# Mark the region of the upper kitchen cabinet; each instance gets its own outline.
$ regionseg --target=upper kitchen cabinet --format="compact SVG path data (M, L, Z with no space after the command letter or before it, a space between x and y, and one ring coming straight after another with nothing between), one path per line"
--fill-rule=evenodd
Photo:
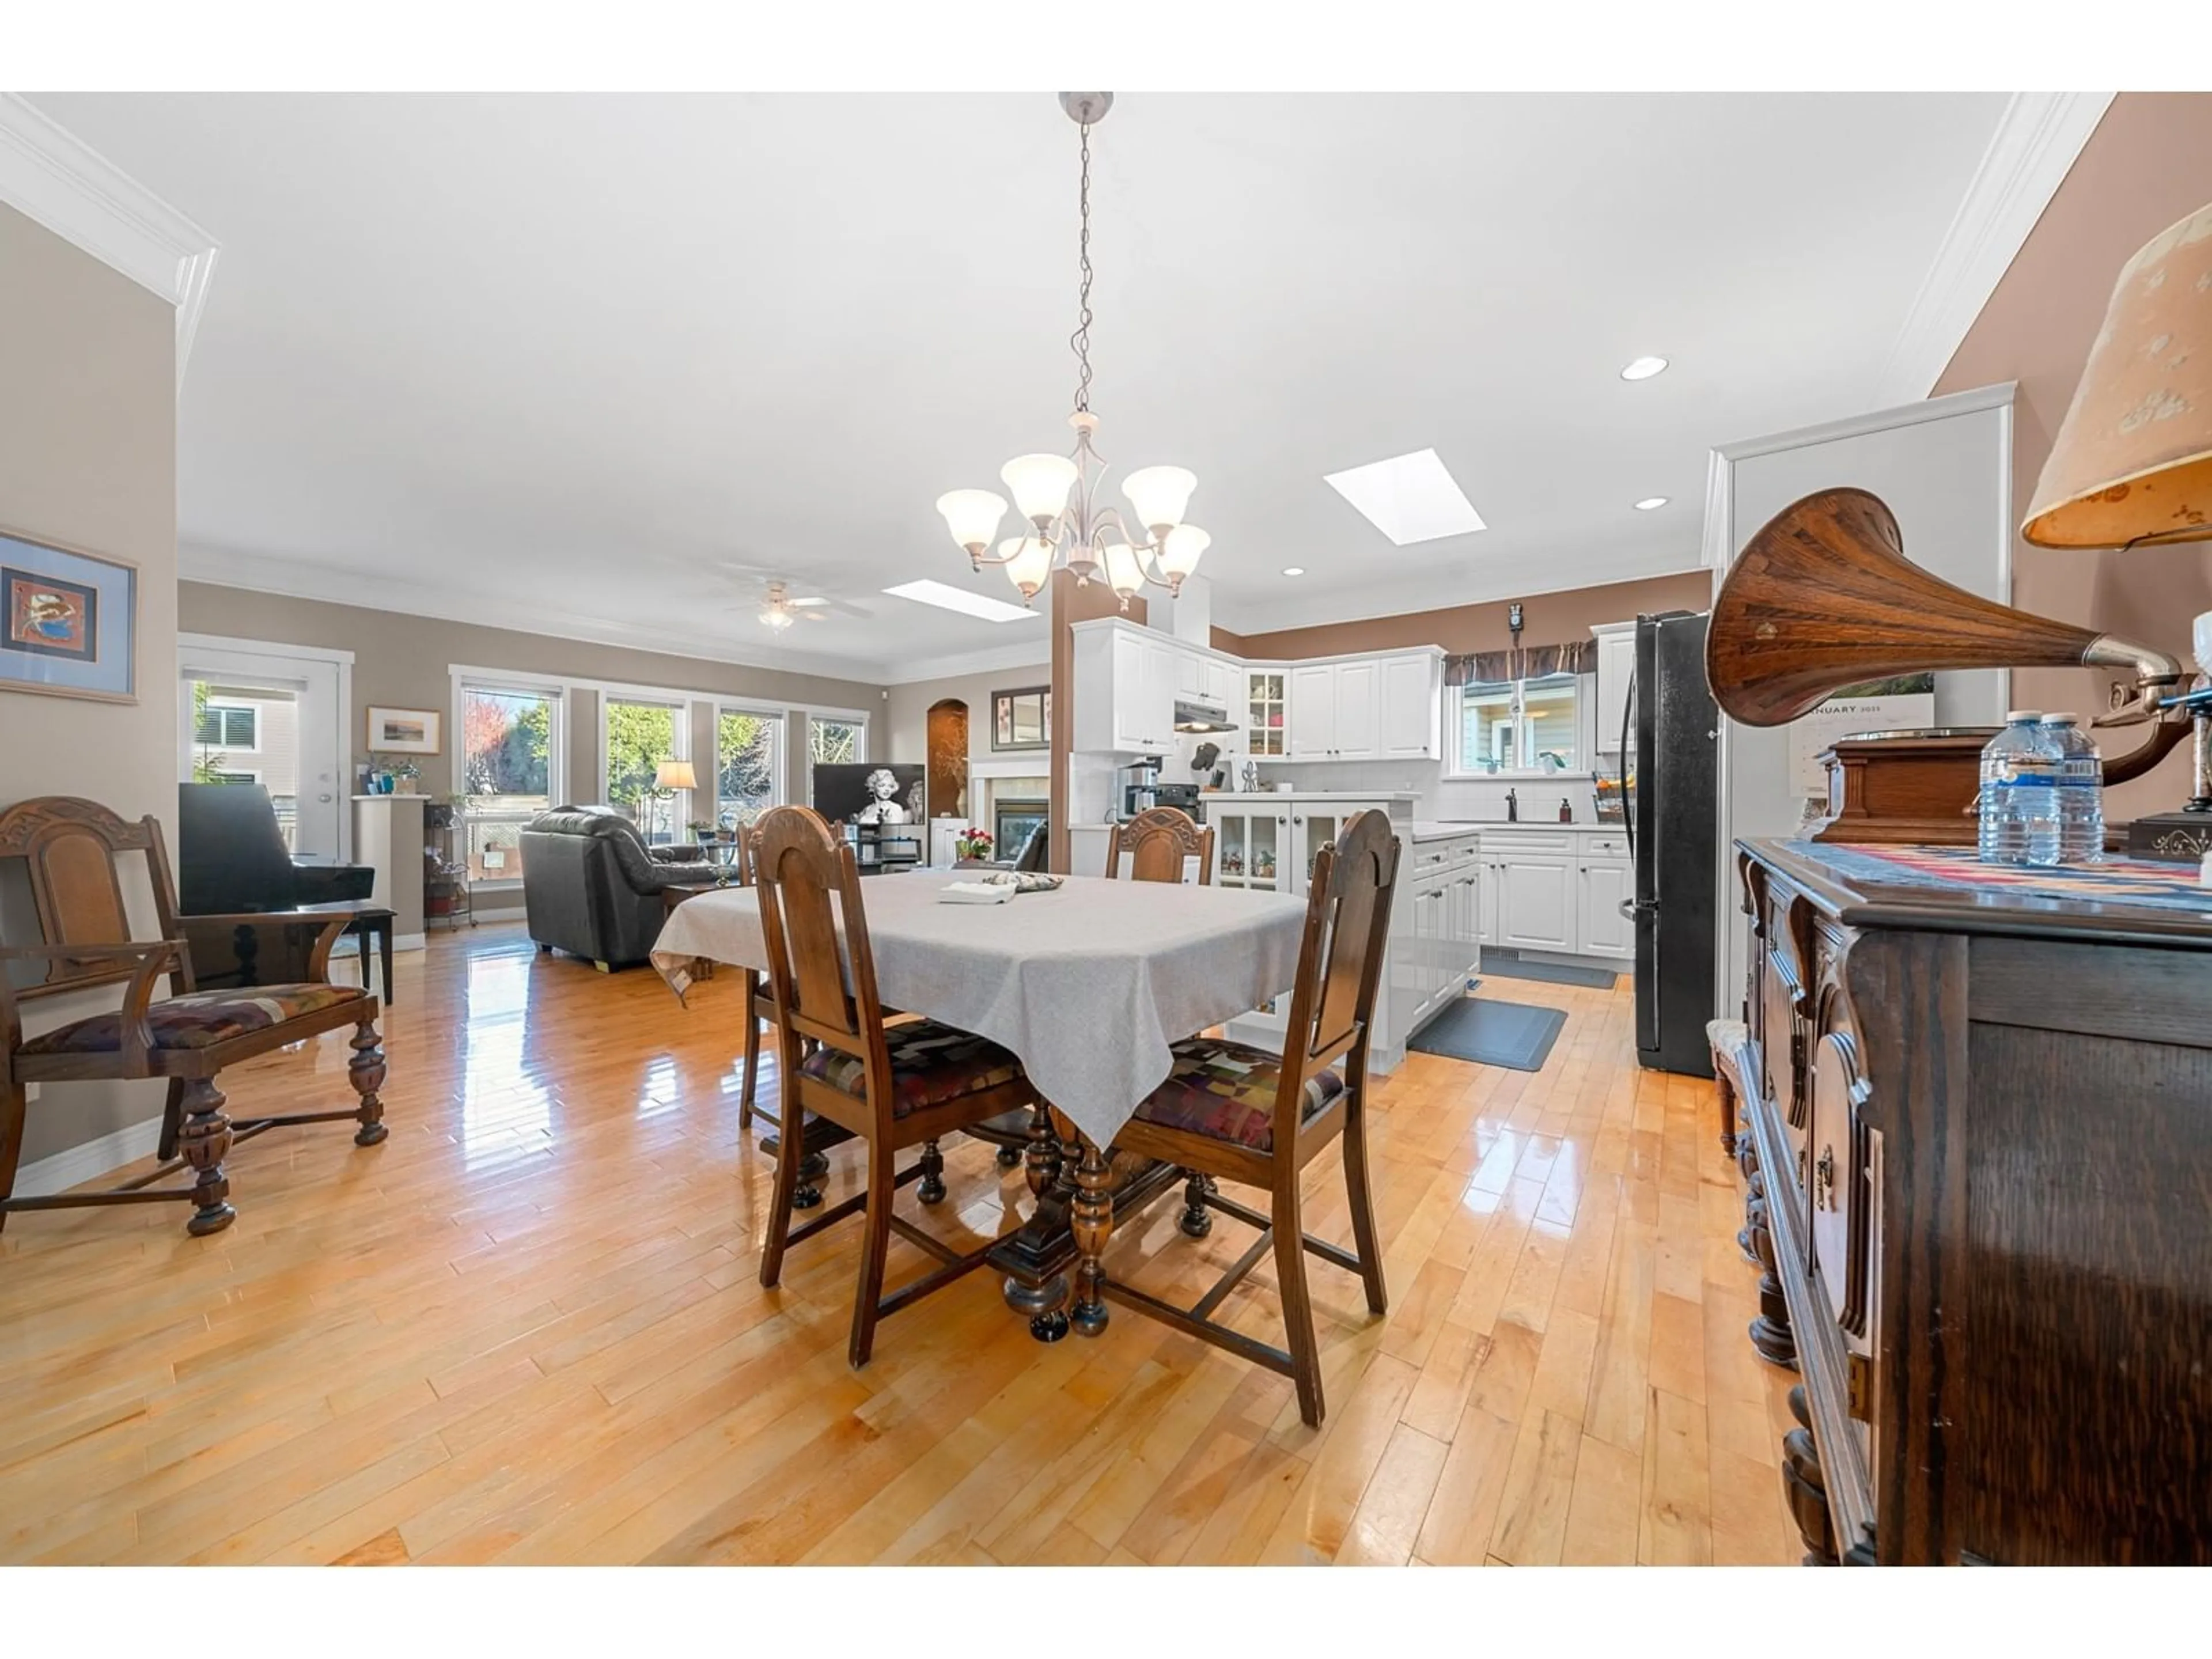
M1441 692L1441 653L1425 652L1392 655L1379 659L1380 700L1377 750L1380 759L1435 759L1440 756Z
M1441 651L1434 650L1338 659L1295 665L1290 672L1291 734L1287 757L1297 760L1323 761L1436 758L1439 751Z
M1592 626L1596 651L1595 750L1601 754L1618 755L1623 749L1624 720L1635 667L1636 623L1632 621Z
M1284 665L1248 666L1244 673L1246 694L1243 702L1247 754L1255 758L1283 758L1288 754L1288 671Z
M1074 629L1075 748L1079 752L1166 754L1174 750L1173 711L1182 654L1168 636L1146 637L1147 630L1109 622L1078 624Z

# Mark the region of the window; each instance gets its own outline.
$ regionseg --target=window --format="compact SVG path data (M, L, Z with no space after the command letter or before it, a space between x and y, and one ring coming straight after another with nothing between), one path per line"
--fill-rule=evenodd
M260 781L258 774L250 771L209 769L204 776L194 781L211 783L234 785L254 785Z
M648 842L664 843L676 841L675 829L682 807L674 793L659 787L656 776L661 762L688 757L688 709L684 703L621 697L609 693L603 697L605 802L632 816Z
M783 719L776 714L724 707L717 708L714 814L718 826L735 828L780 801L781 754Z
M810 718L810 760L814 763L858 763L867 760L866 718L819 717Z
M460 792L463 795L468 878L472 882L513 882L521 876L520 828L552 805L559 778L559 714L562 700L558 690L463 682L457 690L457 726L460 732Z
M1466 775L1526 772L1573 772L1583 769L1579 738L1581 676L1558 674L1513 682L1475 682L1451 690L1457 734L1455 753L1457 772Z
M257 750L259 747L259 710L250 705L231 705L204 702L198 712L196 742L201 745L225 750Z

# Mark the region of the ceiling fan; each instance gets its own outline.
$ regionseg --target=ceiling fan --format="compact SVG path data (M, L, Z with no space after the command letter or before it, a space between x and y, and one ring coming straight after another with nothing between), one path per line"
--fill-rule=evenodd
M777 632L786 631L802 617L816 621L827 621L832 611L865 619L872 614L858 605L819 593L796 592L791 580L752 568L725 562L717 567L738 588L759 593L757 600L750 599L732 609L754 608L762 624Z

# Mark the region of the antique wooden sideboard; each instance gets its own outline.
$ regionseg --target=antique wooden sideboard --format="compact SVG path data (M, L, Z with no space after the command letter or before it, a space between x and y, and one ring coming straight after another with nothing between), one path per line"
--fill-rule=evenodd
M1783 1477L1812 1562L2008 1564L2212 1562L2212 912L2162 908L2109 890L2094 896L2021 891L1895 866L1896 850L1747 841L1735 848L1752 963L1741 1018L1713 1023L1724 1133L1749 1182L1746 1242L1764 1267L1752 1340L1763 1358L1801 1370Z

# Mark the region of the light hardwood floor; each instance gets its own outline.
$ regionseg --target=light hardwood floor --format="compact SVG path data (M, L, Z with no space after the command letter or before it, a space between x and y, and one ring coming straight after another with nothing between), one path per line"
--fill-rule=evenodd
M1755 1272L1738 1254L1739 1182L1718 1147L1711 1085L1635 1068L1626 981L1610 994L1493 977L1484 994L1565 1008L1570 1021L1543 1072L1529 1075L1419 1055L1379 1088L1372 1149L1392 1312L1370 1322L1353 1278L1315 1264L1329 1414L1318 1432L1300 1425L1288 1382L1121 1309L1102 1339L1037 1346L981 1273L886 1322L864 1372L843 1363L858 1234L854 1225L795 1250L778 1291L755 1277L772 1165L737 1127L733 975L702 986L683 1009L647 969L607 977L489 926L404 958L389 1035L388 1144L357 1152L342 1126L270 1133L231 1160L237 1224L206 1241L184 1235L182 1206L18 1214L0 1236L0 1560L59 1562L1771 1563L1796 1558L1776 1468L1790 1376L1763 1365L1745 1341ZM1170 1197L1109 1249L1109 1271L1144 1285L1202 1287L1250 1238L1225 1217L1202 1245L1182 1237ZM225 1074L234 1114L258 1101L344 1103L343 1036ZM995 1231L1027 1189L981 1146L949 1147L951 1197L923 1224ZM1273 1273L1262 1267L1226 1304L1239 1327L1279 1340ZM1335 1153L1310 1171L1308 1226L1348 1236ZM835 1191L851 1190L856 1152L833 1154ZM894 1280L923 1259L895 1242ZM32 1111L67 1110L58 1085Z

